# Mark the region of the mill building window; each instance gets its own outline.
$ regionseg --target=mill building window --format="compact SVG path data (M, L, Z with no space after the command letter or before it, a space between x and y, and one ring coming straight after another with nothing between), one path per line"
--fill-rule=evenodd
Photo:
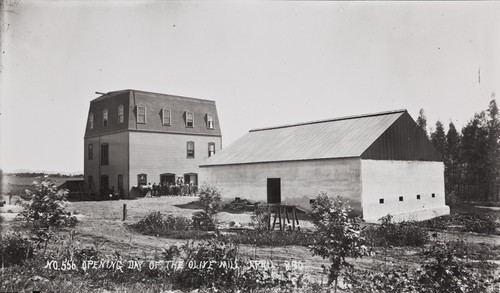
M138 176L138 186L145 185L147 185L147 174L143 174L144 173L136 175Z
M137 123L146 123L146 108L147 107L137 106Z
M107 126L108 124L108 111L109 110L105 109L103 111L103 126Z
M109 164L109 145L107 144L102 144L101 147L101 165L104 166Z
M93 144L89 144L88 147L88 160L93 160Z
M211 142L212 143L208 143L208 157L210 157L215 154L215 143Z
M120 124L124 122L124 106L122 105L121 104L118 108L118 123Z
M214 116L210 114L207 114L207 128L210 129L214 129Z
M186 112L186 127L194 127L194 116L192 112Z
M187 144L187 158L194 158L195 156L195 149L194 142L192 141L188 141Z
M93 113L90 113L89 118L90 129L94 129L94 117Z
M162 112L163 122L162 120L163 125L171 125L171 110L169 109L163 109Z

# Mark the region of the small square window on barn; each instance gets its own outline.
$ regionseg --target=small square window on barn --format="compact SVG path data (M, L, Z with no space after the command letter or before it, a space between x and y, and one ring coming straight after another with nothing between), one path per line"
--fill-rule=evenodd
M382 198L379 199L379 204L384 204L384 199Z
M399 201L403 201L403 196L400 196L399 199Z
M435 193L432 193L432 198L435 198Z
M420 194L417 194L416 198L417 196L417 200L420 200L421 197Z

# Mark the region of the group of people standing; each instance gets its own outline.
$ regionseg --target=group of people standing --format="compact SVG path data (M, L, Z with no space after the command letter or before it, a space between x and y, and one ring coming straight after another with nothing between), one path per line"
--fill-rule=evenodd
M180 180L177 180L176 184L170 183L165 182L157 185L156 182L153 185L149 184L141 187L142 192L142 196L148 197L157 196L182 196L195 195L197 191L197 186L192 183L187 184Z

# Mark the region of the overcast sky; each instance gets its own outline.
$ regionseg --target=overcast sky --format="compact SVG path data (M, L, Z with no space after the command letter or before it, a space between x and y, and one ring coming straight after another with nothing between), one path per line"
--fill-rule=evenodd
M216 100L225 146L254 128L405 108L415 120L423 107L431 125L439 118L446 126L452 119L460 128L477 112L486 109L493 93L500 90L500 2L262 2L70 1L20 1L5 0L1 17L0 128L0 166L7 172L21 169L72 172L83 172L83 139L89 104L96 96L95 91L105 92L123 89L133 89Z

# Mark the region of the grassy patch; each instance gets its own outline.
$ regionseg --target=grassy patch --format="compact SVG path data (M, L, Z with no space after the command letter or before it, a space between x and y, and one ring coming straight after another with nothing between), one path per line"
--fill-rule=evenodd
M500 235L498 220L499 221L498 213L492 212L480 212L476 210L471 212L467 211L457 211L447 215L420 222L425 227L432 229L468 232L473 232L487 234Z

